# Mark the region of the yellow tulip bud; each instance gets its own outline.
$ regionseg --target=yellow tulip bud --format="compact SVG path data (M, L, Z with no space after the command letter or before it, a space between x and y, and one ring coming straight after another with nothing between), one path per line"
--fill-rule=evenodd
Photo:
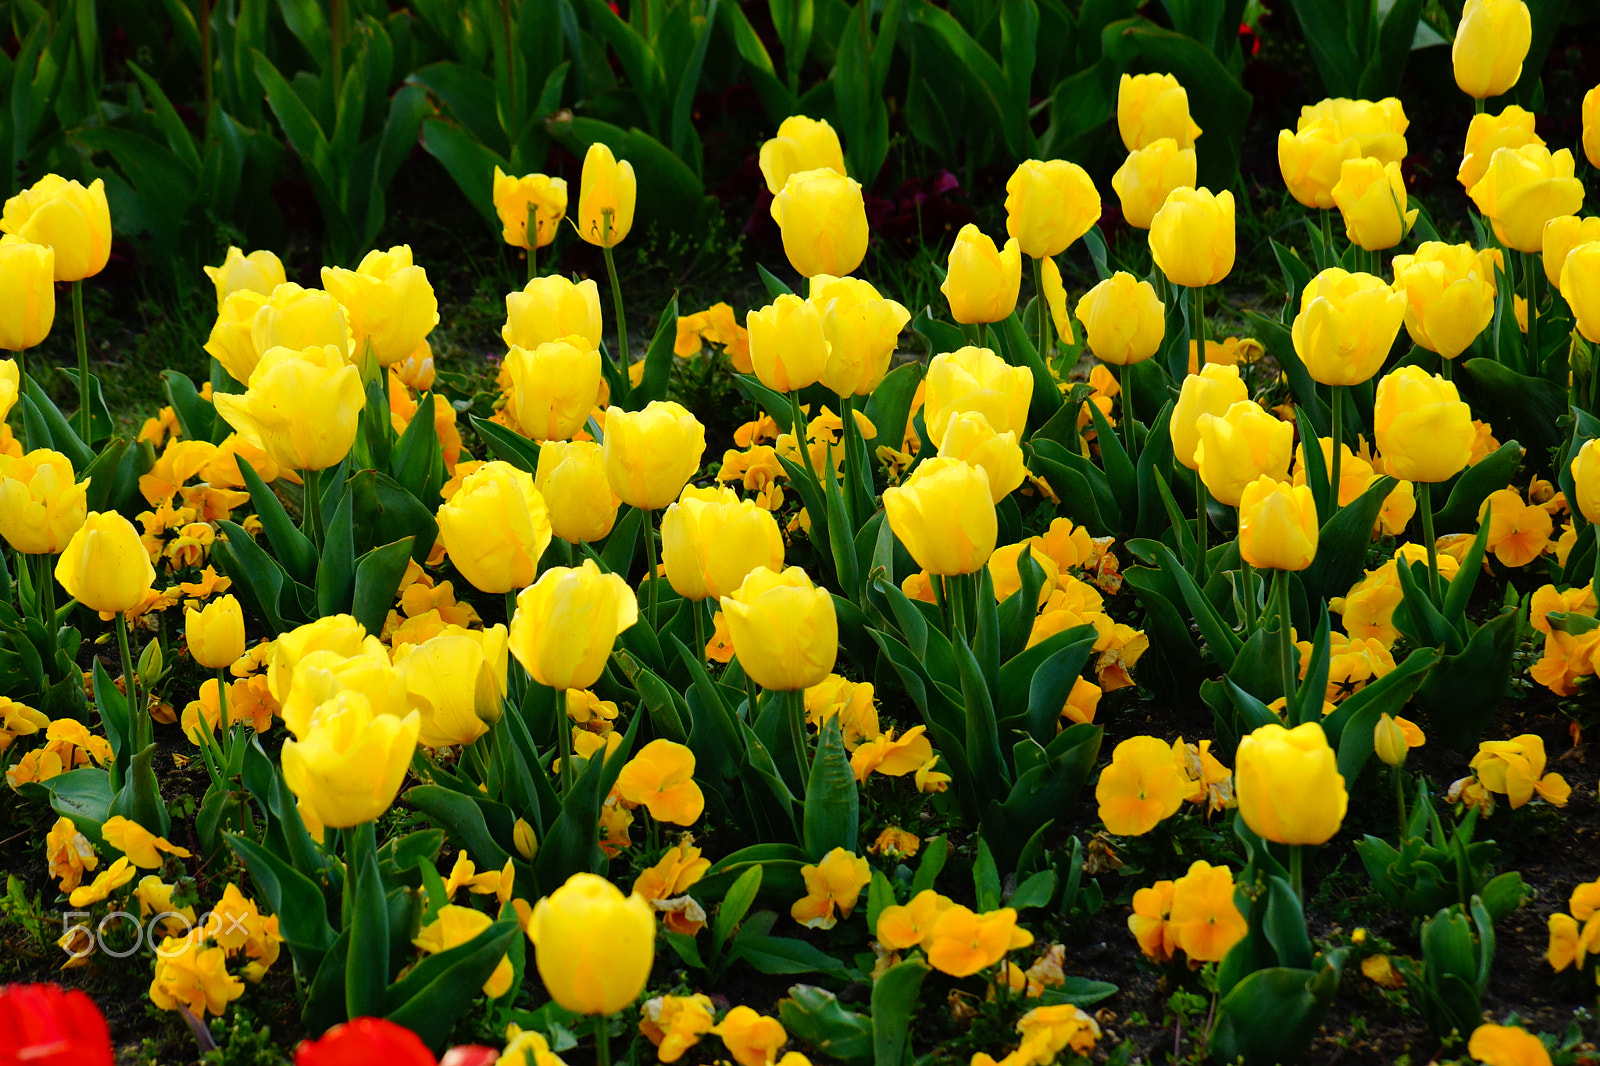
M1279 167L1287 189L1296 200L1305 206L1328 210L1334 207L1333 188L1338 183L1342 164L1347 160L1359 157L1360 145L1354 137L1341 135L1337 127L1329 120L1302 124L1298 131L1280 130L1277 143Z
M502 338L508 347L520 347L532 350L545 343L574 335L584 337L590 348L598 349L602 339L602 315L597 285L592 279L576 283L558 275L530 279L523 290L506 296L507 320L501 331Z
M1544 145L1544 141L1535 133L1536 115L1516 105L1508 105L1497 115L1482 113L1474 115L1469 125L1461 163L1458 169L1457 179L1464 191L1470 191L1484 176L1495 152L1502 147L1517 149L1530 144Z
M868 396L886 375L901 331L911 319L909 311L896 301L882 297L870 283L857 279L822 274L811 277L808 301L817 309L829 348L828 359L818 381L840 396Z
M589 146L583 164L580 187L578 229L583 240L597 246L614 246L626 238L633 224L637 190L636 178L631 162L617 161L608 145L596 142Z
M1188 287L1200 287L1220 282L1231 271L1235 256L1235 219L1233 194L1227 190L1215 195L1208 190L1181 188L1173 191L1152 220L1149 241L1155 263L1172 283Z
M1291 336L1296 351L1313 380L1329 385L1355 385L1370 379L1382 366L1404 321L1407 303L1403 293L1397 292L1380 278L1364 273L1351 273L1336 267L1323 270L1302 290L1300 310L1292 323Z
M1171 138L1182 148L1191 148L1203 131L1190 117L1189 104L1186 91L1172 74L1144 74L1132 76L1124 73L1120 79L1117 106L1117 124L1124 146L1131 151L1142 149L1158 139Z
M958 459L983 470L989 484L991 500L996 504L1022 483L1026 476L1025 461L1014 431L996 432L980 411L954 413L947 422L944 434L939 441L939 456Z
M512 385L512 412L521 431L536 441L568 439L583 428L599 397L602 379L601 356L582 336L572 336L543 343L531 350L512 346L503 363Z
M846 176L845 163L838 135L826 120L815 120L803 115L791 115L780 124L776 136L761 145L758 163L769 192L775 196L781 192L792 174L822 169L831 170L841 176Z
M1319 538L1318 515L1310 489L1304 485L1293 486L1264 474L1244 487L1239 500L1239 548L1241 557L1252 565L1262 569L1303 570L1310 566L1315 556Z
M1452 47L1452 59L1455 79L1459 88L1470 97L1481 99L1502 95L1515 86L1521 75L1523 62L1530 48L1532 36L1531 14L1524 0L1466 0Z
M425 642L401 644L394 650L394 666L411 694L420 701L418 743L431 748L466 745L488 732L489 726L500 718L507 689L508 637L506 626L500 624L479 632L452 625Z
M1264 475L1278 481L1287 480L1295 430L1290 424L1277 418L1251 400L1233 403L1222 415L1203 414L1198 419L1199 442L1196 451L1197 470L1213 498L1231 506L1238 506L1245 487Z
M1132 227L1149 229L1156 214L1175 189L1194 187L1197 175L1197 157L1194 147L1180 147L1173 138L1161 138L1142 148L1132 151L1112 179L1113 190L1117 193L1124 218Z
M140 605L153 586L155 573L138 532L128 520L116 512L90 512L65 546L55 568L55 578L69 595L91 610L107 613L128 611Z
M369 251L355 271L324 267L321 274L325 289L337 299L346 312L357 353L368 345L379 366L386 367L411 355L438 323L437 300L424 268L414 265L409 245L399 245L385 252Z
M949 254L947 274L940 287L949 302L953 318L960 323L969 324L998 322L1009 316L1015 308L1020 288L1021 252L1016 238L1008 239L1003 250L997 248L993 240L970 223L962 227Z
M343 359L349 361L354 352L352 336L346 311L334 296L323 290L304 288L290 281L277 287L256 312L251 322L250 337L258 359L275 346L299 350L311 347L335 347Z
M325 828L347 828L375 820L391 806L408 769L417 743L419 719L415 711L402 717L373 713L366 697L357 691L344 691L314 709L301 739L285 741L280 756L285 783L298 799L303 810Z
M1591 523L1600 522L1600 449L1592 439L1584 443L1571 461L1570 468L1575 487L1576 502L1579 512Z
M619 575L603 572L588 558L578 567L552 567L519 594L510 632L511 652L536 682L558 689L588 689L598 680L618 634L638 621L637 602L633 591Z
M527 587L537 575L538 561L551 540L552 530L546 504L528 473L502 461L489 461L468 475L454 495L437 510L440 538L454 566L475 588L487 593L503 593Z
M655 916L648 903L637 894L626 897L611 883L593 874L580 873L572 875L562 887L536 903L525 931L536 948L536 965L547 992L563 1008L578 1014L611 1015L627 1007L644 991L654 960Z
M491 197L502 226L502 239L509 246L526 248L547 246L553 242L568 205L568 188L564 179L536 173L517 177L505 173L496 165ZM535 244L529 242L530 217L534 228Z
M1570 252L1579 245L1600 240L1600 217L1579 218L1570 214L1550 219L1546 224L1542 236L1541 254L1544 271L1552 286L1559 289L1562 269Z
M734 595L751 571L761 566L774 571L783 570L784 550L782 535L772 514L751 500L739 500L730 488L700 489L689 487L664 513L661 525L662 557L670 584L681 596L693 600Z
M830 347L823 331L821 316L817 306L792 294L783 294L766 307L748 314L746 319L751 360L758 378L771 389L787 394L814 384L819 378L829 359Z
M1576 213L1583 203L1584 187L1574 175L1574 160L1570 150L1564 148L1552 154L1543 144L1529 144L1519 148L1496 151L1483 177L1469 192L1471 199L1490 220L1496 236L1506 247L1523 252L1541 251L1544 225L1552 218Z
M1208 363L1196 374L1190 374L1183 381L1178 399L1169 422L1169 431L1176 459L1191 470L1198 468L1196 456L1200 438L1198 425L1202 416L1223 414L1235 404L1249 399L1249 393L1240 376L1237 366Z
M1059 255L1095 225L1101 214L1100 196L1087 172L1075 163L1057 159L1046 162L1027 160L1016 168L1006 185L1007 233L1016 239L1023 253L1038 260Z
M27 554L58 554L84 522L87 514L86 496L90 481L76 482L71 462L66 456L49 449L36 449L20 457L0 455L0 534L17 551Z
M933 575L955 575L975 572L984 565L997 544L998 525L989 482L984 471L956 458L933 458L919 463L905 483L885 490L882 502L892 531L922 569Z
M1355 100L1344 98L1324 99L1316 104L1303 106L1297 126L1300 131L1319 123L1331 125L1338 140L1355 137L1358 147L1357 155L1377 158L1381 163L1400 162L1408 152L1404 135L1410 123L1398 98L1389 97L1379 101Z
M1374 729L1373 746L1378 758L1392 768L1398 769L1403 766L1407 758L1409 749L1404 730L1388 713L1382 713Z
M1148 281L1138 280L1126 272L1119 271L1095 286L1080 299L1075 310L1076 317L1085 326L1086 342L1092 353L1102 361L1116 365L1129 365L1149 359L1159 350L1165 329L1165 307Z
M838 171L824 168L794 172L775 195L770 208L771 216L779 226L785 252L795 270L807 278L824 274L837 277L851 274L863 261L868 244L869 232L861 186Z
M1337 759L1319 723L1309 722L1290 730L1274 723L1260 727L1241 741L1236 754L1235 789L1241 815L1253 832L1267 840L1284 844L1319 845L1334 837L1341 825L1349 803L1345 782L1337 768Z
M1470 244L1453 245L1432 241L1421 244L1414 255L1394 256L1395 285L1406 299L1405 324L1413 342L1448 359L1456 359L1493 320L1496 291L1492 275L1486 276L1483 260Z
M213 401L218 414L248 443L266 452L276 464L296 470L320 470L340 464L353 446L365 397L358 369L346 362L336 346L298 350L280 347L267 350L251 373L245 394L218 394Z
M800 567L789 567L779 572L760 566L750 571L736 591L719 599L735 652L747 676L766 689L774 691L802 690L821 683L833 671L838 651L837 617L829 591L815 586Z
M1575 318L1578 332L1592 343L1600 343L1600 242L1591 241L1577 246L1567 255L1563 264L1559 287Z
M1013 431L1020 437L1025 431L1033 387L1033 377L1025 367L1012 367L990 349L968 346L954 352L936 355L930 362L925 382L924 418L930 439L936 441L943 439L950 418L958 411L982 413L995 432Z
M56 281L77 281L99 274L109 260L112 232L103 179L96 179L86 188L75 180L69 181L54 173L46 175L29 188L7 200L0 216L0 232L14 234L31 243L50 246L54 251L54 276Z
M1378 382L1374 406L1375 443L1393 476L1416 482L1434 483L1448 480L1467 465L1476 435L1469 406L1460 400L1455 384L1411 364L1395 369Z
M237 598L230 593L208 603L201 610L185 609L185 631L190 655L198 665L214 670L221 670L230 666L245 653L245 633L243 612Z
M607 479L602 448L592 441L575 442L547 441L541 444L535 479L535 487L547 505L551 527L554 534L571 543L600 540L609 534L615 521L619 502Z
M625 504L647 510L659 509L674 501L698 468L705 448L705 428L685 407L673 401L653 401L639 412L625 412L614 406L607 410L603 451L606 473L613 491Z
M516 821L513 828L513 842L519 855L526 861L532 861L537 851L538 843L536 835L531 825L525 820L519 817Z
M39 345L50 334L55 314L54 269L54 251L50 246L26 242L8 235L0 240L0 350L22 351Z
M1585 93L1581 106L1582 124L1581 142L1587 159L1593 167L1600 168L1600 85Z
M286 282L285 268L276 254L269 250L256 250L247 255L238 247L230 246L221 267L204 266L203 270L215 285L219 314L230 294L239 291L249 291L269 298L277 286Z
M1342 165L1339 181L1332 190L1333 198L1341 213L1349 239L1358 246L1369 251L1383 250L1397 245L1409 231L1418 214L1417 208L1407 211L1407 194L1398 163L1381 164L1374 158L1347 159Z

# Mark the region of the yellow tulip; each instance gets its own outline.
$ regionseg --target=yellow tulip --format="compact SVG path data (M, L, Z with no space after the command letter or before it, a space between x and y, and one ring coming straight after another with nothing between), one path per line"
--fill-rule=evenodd
M1496 236L1506 247L1523 252L1541 251L1544 225L1552 218L1576 213L1583 203L1584 187L1574 175L1574 160L1570 150L1564 148L1552 154L1543 144L1529 144L1516 149L1505 148L1495 152L1483 178L1469 190L1469 196L1491 222Z
M546 503L535 487L532 476L508 463L495 461L485 463L466 477L459 489L437 511L440 539L454 566L475 587L486 593L503 593L528 587L537 575L538 563L553 534Z
M698 489L691 486L664 513L661 524L662 556L671 586L683 597L694 600L734 595L751 571L761 566L773 571L783 570L784 550L782 535L770 512L756 505L755 500L739 500L730 488Z
M280 759L285 783L298 799L302 811L322 827L347 828L375 820L391 806L408 769L417 743L419 719L415 711L401 718L373 712L364 694L345 690L315 709L301 738L284 742Z
M368 345L379 366L386 367L410 356L438 323L437 300L424 268L414 264L409 245L398 245L385 252L371 251L363 258L356 271L324 267L321 276L325 288L345 308L357 354Z
M750 358L757 376L768 388L787 394L812 385L818 380L828 362L830 347L823 330L822 319L817 306L792 294L782 294L772 303L747 315L746 324L749 335Z
M573 874L560 889L537 902L525 929L535 947L537 969L550 997L566 1010L579 1014L611 1015L627 1007L644 991L654 960L655 917L648 903L637 894L626 897L607 880L589 873Z
M1117 124L1124 146L1131 151L1141 149L1162 138L1171 138L1182 148L1191 148L1203 130L1191 119L1186 91L1172 74L1144 74L1132 76L1124 73L1120 79L1117 106Z
M1074 314L1085 327L1086 341L1092 353L1104 362L1123 366L1145 361L1159 350L1165 328L1165 307L1148 281L1138 280L1126 272L1119 271L1099 283L1079 300Z
M1018 166L1006 184L1007 234L1017 240L1022 253L1039 260L1059 255L1094 226L1101 214L1100 196L1087 172L1075 163L1057 159L1046 162L1028 160Z
M638 621L637 602L633 591L619 575L603 572L588 558L578 567L553 567L540 576L538 582L520 592L510 631L511 652L536 682L558 689L588 689L598 680L618 634Z
M1493 320L1496 291L1493 276L1486 276L1482 258L1470 244L1453 245L1434 241L1422 243L1415 254L1394 256L1395 285L1406 299L1405 324L1410 337L1419 345L1448 359L1456 359Z
M1575 318L1578 332L1592 343L1600 343L1600 242L1589 242L1577 246L1567 255L1563 264L1559 287Z
M1339 140L1355 137L1358 145L1358 155L1376 158L1383 163L1402 161L1407 153L1405 134L1409 124L1400 100L1393 96L1376 102L1362 99L1332 98L1302 107L1296 130L1303 130L1318 123L1326 123L1332 126Z
M845 162L838 135L826 120L816 120L803 115L791 115L779 125L776 136L761 145L758 162L769 192L775 196L782 191L790 176L797 173L822 169L831 170L841 176L846 176Z
M1581 514L1591 523L1600 522L1600 446L1596 446L1595 441L1589 440L1584 443L1571 461L1570 468L1575 485L1576 503Z
M1045 259L1041 272L1042 295L1048 308L1052 322L1064 345L1075 344L1075 335L1071 322L1071 315L1067 307L1067 296L1060 271L1053 259Z
M89 609L109 614L131 610L141 604L153 586L155 573L139 533L127 519L115 512L89 512L81 526L72 535L55 566L55 578L68 594Z
M278 465L301 471L325 469L339 464L352 448L366 397L357 368L345 361L339 349L331 345L323 348L310 347L300 350L279 347L268 350L252 370L245 394L218 394L213 401L218 414L249 444L262 450Z
M1279 167L1287 189L1296 200L1305 206L1327 210L1334 208L1333 188L1339 181L1342 163L1350 159L1359 158L1360 146L1356 138L1341 134L1336 125L1328 120L1302 124L1298 131L1280 130L1277 143Z
M477 632L452 625L427 641L397 645L394 652L394 667L406 683L408 691L420 701L418 743L431 748L467 745L488 732L490 725L500 719L507 690L508 634L503 624Z
M285 268L276 254L269 250L256 250L247 255L238 247L230 246L222 264L218 267L204 266L203 270L213 283L216 291L219 314L228 296L237 291L249 291L268 298L275 289L286 281Z
M705 427L683 406L673 401L653 401L639 412L626 412L611 406L607 412L603 450L606 472L613 491L625 503L646 510L659 509L674 501L698 468L705 448Z
M603 328L601 307L596 282L591 279L576 283L558 274L531 279L522 290L506 295L507 319L500 333L507 347L520 347L531 350L542 344L574 335L583 337L591 348L597 349L601 343Z
M54 249L54 276L56 281L77 281L98 274L108 263L112 233L104 180L96 179L86 188L75 180L69 181L54 173L46 175L29 188L7 200L0 216L0 232L14 234L31 243L49 246Z
M356 654L346 655L331 649L311 650L295 663L279 713L291 733L303 740L308 734L317 708L343 693L357 693L366 701L365 707L373 716L402 718L421 708L422 700L412 694L403 676L395 668L383 643L373 636L363 640Z
M1582 124L1581 142L1587 159L1593 167L1600 168L1600 85L1585 93L1581 106Z
M492 199L502 226L502 239L507 245L527 249L547 246L553 242L568 205L568 188L564 179L536 173L518 177L504 173L497 164L495 168L492 190ZM534 228L534 243L529 242L530 217Z
M1570 214L1550 219L1546 224L1542 235L1541 254L1545 275L1555 289L1559 289L1562 269L1570 252L1579 245L1600 240L1600 217L1579 218Z
M190 608L185 611L185 633L190 654L197 664L212 670L220 670L229 667L245 653L245 632L243 612L238 600L230 593L207 603L200 611Z
M1373 745L1375 754L1387 765L1396 769L1400 768L1407 759L1409 748L1404 730L1396 720L1387 713L1382 713L1374 729Z
M1455 384L1411 364L1394 370L1378 382L1374 406L1375 443L1393 476L1415 482L1433 483L1448 480L1467 465L1475 436L1470 408L1460 400Z
M785 253L797 272L808 278L823 274L837 277L851 274L863 261L870 238L861 185L831 168L818 168L791 173L770 206L771 216L779 226Z
M545 342L531 350L512 346L503 364L512 384L512 413L521 432L537 441L568 439L584 427L599 397L602 381L601 355L584 337L573 335L562 339Z
M50 334L55 314L54 269L55 252L50 246L26 242L8 235L0 240L0 350L21 351L37 346Z
M998 249L993 241L970 222L962 227L949 254L947 274L940 288L950 304L952 316L957 322L967 324L998 322L1009 316L1015 308L1020 288L1021 252L1016 238L1008 239L1003 249Z
M930 440L942 440L950 419L957 411L982 413L996 432L1015 431L1019 437L1024 433L1033 386L1032 374L1025 368L1011 366L989 349L968 346L951 353L941 353L930 361L925 383L924 419Z
M228 374L241 384L246 384L262 353L257 350L253 337L253 325L257 314L266 306L268 298L252 290L242 289L229 294L223 301L204 348Z
M981 411L956 412L947 422L945 431L938 444L940 457L959 459L983 471L988 482L991 500L996 504L1022 483L1026 476L1025 461L1014 431L997 434Z
M1418 216L1418 209L1407 210L1407 194L1398 163L1381 164L1374 158L1347 159L1341 166L1340 178L1331 193L1341 213L1349 239L1357 246L1370 251L1382 250L1396 246L1409 231Z
M1287 480L1295 430L1290 424L1277 418L1252 401L1247 400L1231 405L1223 415L1203 414L1198 419L1199 442L1196 451L1197 469L1211 495L1226 505L1238 506L1245 487L1263 476L1280 481Z
M1457 179L1464 191L1470 191L1483 177L1495 152L1502 147L1517 149L1529 144L1543 145L1544 141L1535 133L1536 115L1514 104L1506 107L1497 115L1482 113L1474 115L1469 125L1461 164L1458 169Z
M313 652L324 650L335 651L342 659L362 653L368 638L365 628L350 615L339 614L326 616L282 634L272 643L267 675L268 687L274 698L281 703L287 699L295 669L298 663ZM382 654L382 642L376 642L376 650Z
M1335 267L1320 272L1302 291L1300 310L1293 322L1290 333L1296 351L1311 377L1324 385L1355 385L1370 379L1382 367L1406 316L1406 297L1373 274L1351 273Z
M1188 287L1200 287L1220 282L1231 271L1235 256L1235 219L1233 194L1227 190L1215 195L1208 190L1179 188L1171 193L1150 223L1149 243L1155 263L1172 283Z
M1291 730L1273 723L1258 728L1240 742L1236 755L1235 788L1241 815L1253 832L1267 840L1283 844L1318 845L1332 838L1341 826L1349 803L1346 785L1337 768L1337 759L1320 724L1310 721Z
M932 458L919 463L905 483L885 490L882 502L892 531L923 570L933 575L955 575L973 573L984 565L997 544L998 525L990 487L984 471L956 458Z
M898 302L882 297L870 283L858 279L825 275L811 277L808 300L821 316L822 330L829 347L828 360L818 380L839 396L868 396L886 375L901 331L911 319L909 311Z
M1197 173L1197 156L1193 146L1180 148L1173 138L1161 138L1140 149L1132 151L1112 179L1113 190L1117 193L1124 218L1132 227L1149 229L1156 214L1175 189L1195 187Z
M1249 399L1249 393L1240 376L1237 366L1208 363L1196 374L1190 374L1183 381L1178 399L1169 422L1169 431L1176 459L1191 470L1198 467L1197 454L1200 439L1199 422L1203 416L1224 414L1232 405Z
M18 399L21 388L21 372L15 359L0 359L0 423L4 422Z
M590 145L585 156L581 176L578 218L578 231L583 240L597 246L614 246L626 238L632 227L636 205L637 185L633 166L627 161L617 161L609 146L598 142Z
M621 768L615 783L615 789L622 800L630 804L646 806L652 818L658 821L687 826L698 820L704 809L704 794L693 778L696 762L694 754L688 747L665 739L657 739L646 745Z
M761 565L750 571L736 591L719 599L734 648L746 675L766 689L774 691L804 690L820 683L833 671L838 651L838 625L832 597L826 589L816 587L800 567L789 567L779 572Z
M20 457L0 455L0 534L17 551L27 554L54 554L60 552L84 522L87 514L86 496L90 481L75 482L72 464L66 456L49 449L36 449Z
M1451 53L1456 83L1460 89L1470 97L1481 99L1502 95L1516 85L1532 40L1531 14L1524 0L1465 0Z
M607 479L602 447L591 441L575 442L547 441L541 444L535 476L535 487L546 503L553 533L570 543L598 541L608 535L615 521L619 502Z
M1244 487L1239 500L1239 548L1242 559L1259 568L1282 570L1303 570L1310 566L1315 556L1319 538L1318 515L1310 488L1304 485L1290 485L1264 474Z
M258 359L275 346L295 349L334 346L343 358L348 361L354 353L351 331L346 310L330 293L317 289L306 289L291 281L277 287L255 313L250 324L250 339ZM242 380L248 381L249 371Z

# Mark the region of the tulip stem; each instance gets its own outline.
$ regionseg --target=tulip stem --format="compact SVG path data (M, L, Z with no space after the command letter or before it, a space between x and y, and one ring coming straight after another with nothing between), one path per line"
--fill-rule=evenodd
M555 687L557 739L560 756L560 778L563 796L569 795L572 785L573 772L572 761L572 743L570 731L570 721L566 712L566 690Z
M1541 354L1539 341L1538 318L1539 285L1538 279L1543 267L1531 253L1521 253L1525 278L1527 309L1527 331L1524 360L1526 371L1536 376L1541 372Z
M81 439L85 445L92 445L92 435L88 367L88 352L82 293L83 281L79 279L73 282L72 287L74 320L78 366L79 418Z
M1036 295L1035 299L1038 321L1038 356L1048 364L1050 343L1050 318L1048 304L1043 287L1043 258L1035 258L1033 264Z
M1345 388L1334 384L1331 388L1332 395L1330 483L1331 513L1336 515L1340 506L1340 496L1342 456L1342 426ZM1309 442L1302 442L1303 447L1309 446Z
M231 762L232 737L231 732L231 718L229 708L228 683L225 670L219 668L216 672L218 688L219 726L222 735L230 739L225 752ZM223 767L229 762L222 762Z
M1429 597L1436 606L1440 603L1439 574L1437 556L1437 550L1431 501L1431 484L1427 482L1417 482L1420 497L1419 502L1429 570Z
M800 403L798 390L789 394L792 411L792 422L791 429L796 441L796 446L801 455L804 467L814 482L820 484L820 477L815 468L809 448L808 424ZM820 516L825 529L826 515ZM819 516L812 516L813 524L818 520Z
M1440 363L1441 367L1440 373L1444 380L1449 381L1453 380L1453 360L1441 357Z
M946 633L953 635L951 627L949 604L945 576L936 574L930 576L930 582Z
M1331 219L1331 210L1324 209L1320 212L1321 220L1321 229L1326 252L1333 260L1336 265L1340 257L1333 250L1333 237ZM1323 266L1319 263L1319 269Z
M804 690L797 689L785 691L782 695L785 704L784 708L795 756L799 777L799 788L803 796L810 772L810 761L808 749L806 727L806 715L804 703Z
M1393 784L1397 806L1399 831L1399 839L1402 843L1406 840L1407 828L1407 819L1403 783L1403 772L1401 767L1397 766L1391 769Z
M704 601L695 601L691 603L696 645L696 652L702 665L707 661L707 643L704 625Z
M118 612L116 616L118 646L123 666L125 693L127 697L133 732L133 749L136 754L149 745L153 739L147 711L141 708L138 699L137 673L130 645L129 628L126 612Z
M1276 603L1281 680L1285 702L1285 715L1291 724L1297 724L1294 704L1297 693L1297 674L1294 661L1295 650L1292 638L1288 588L1288 570L1274 570L1272 580L1272 596Z
M1290 846L1290 872L1291 884L1296 897L1303 902L1304 898L1303 883L1304 845L1294 844Z
M1253 573L1251 565L1241 558L1240 562L1243 591L1241 603L1242 621L1242 631L1248 635L1254 624L1254 610Z
M645 541L648 571L647 577L650 583L648 602L648 620L653 631L657 626L658 583L658 567L653 518L653 511L647 509L643 511L644 525L643 533Z
M1131 365L1118 365L1118 376L1122 399L1122 414L1125 449L1130 460L1134 458L1135 453L1134 412L1131 395L1133 374Z
M759 705L759 692L756 684L746 671L743 678L748 706L748 721L753 724L757 717ZM743 662L740 666L743 672Z
M320 471L306 470L302 472L303 506L303 519L306 534L320 550L322 543L322 531L320 511Z
M954 585L947 590L952 608L954 630L966 640L967 632L965 614L965 575L956 575Z
M50 564L51 556L46 553L31 557L38 560L36 583L36 593L41 619L53 641L57 630L55 611L54 578Z
M1197 519L1196 530L1196 554L1194 570L1197 584L1204 586L1209 523L1207 511L1208 492L1204 481L1196 470L1195 474Z
M619 353L619 367L623 382L628 381L630 361L624 303L611 245L611 227L612 211L606 210L601 212L602 248L613 297L615 322Z
M1206 363L1206 327L1204 315L1203 287L1196 286L1188 290L1191 304L1191 333L1196 345L1196 372L1202 371Z
M611 1056L609 1022L609 1017L604 1014L598 1014L594 1016L594 1033L596 1045L596 1058L597 1066L611 1066Z

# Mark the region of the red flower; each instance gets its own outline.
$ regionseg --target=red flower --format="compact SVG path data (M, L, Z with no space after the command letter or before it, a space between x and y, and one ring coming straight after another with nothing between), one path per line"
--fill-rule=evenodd
M345 1024L333 1027L318 1040L302 1042L296 1050L294 1066L369 1066L380 1063L384 1066L438 1066L435 1058L416 1034L401 1026L383 1019L359 1018Z
M440 1066L495 1066L500 1056L495 1049L478 1045L465 1045L456 1047L447 1052L440 1062Z
M113 1066L113 1052L107 1024L91 998L80 990L66 991L53 984L11 985L0 988L0 1066Z

